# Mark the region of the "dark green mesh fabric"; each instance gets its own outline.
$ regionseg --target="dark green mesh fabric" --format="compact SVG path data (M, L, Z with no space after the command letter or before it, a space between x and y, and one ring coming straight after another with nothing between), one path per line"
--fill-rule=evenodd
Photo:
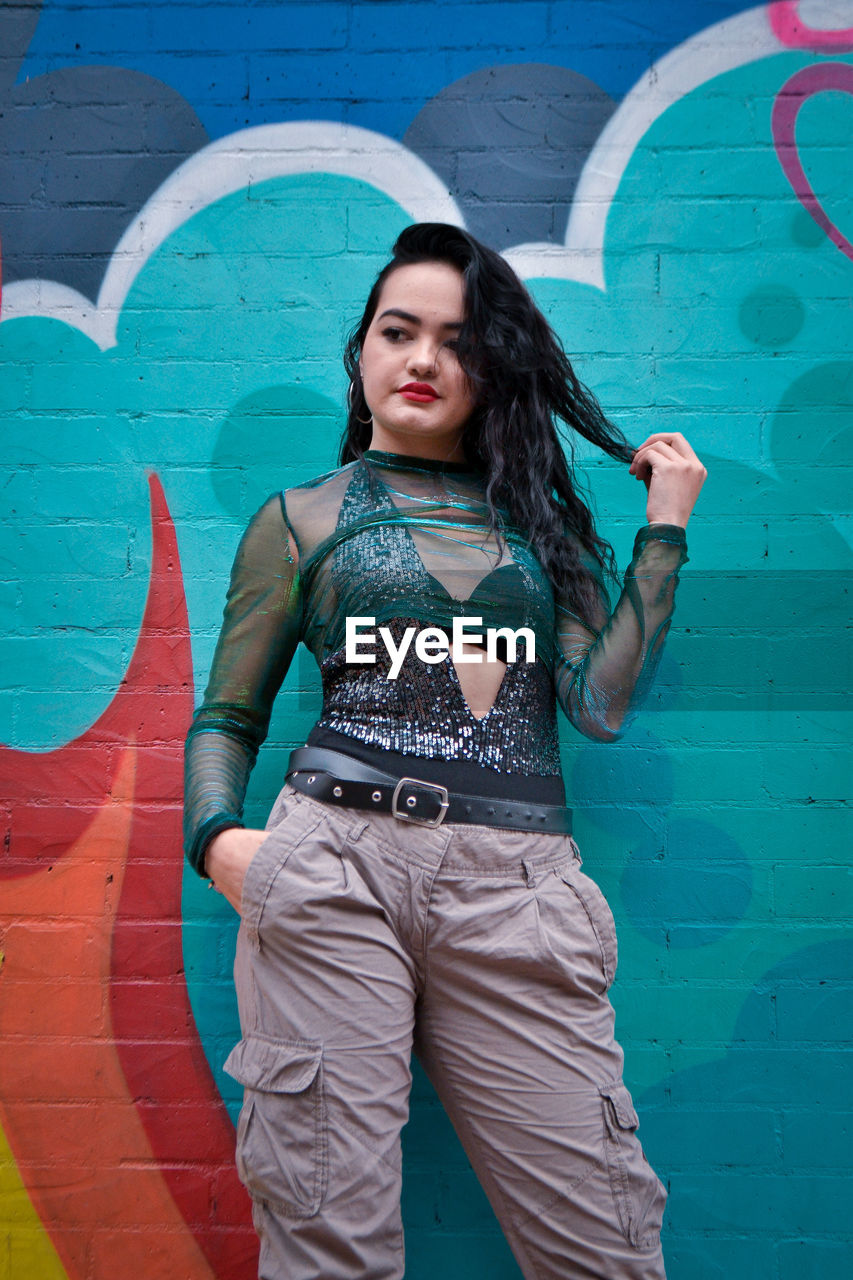
M186 757L185 848L192 864L201 871L205 844L217 831L240 823L247 780L268 727L272 704L300 639L310 649L322 671L324 704L319 726L366 744L417 757L466 761L510 776L559 774L556 702L584 735L605 741L625 729L651 682L671 618L678 570L686 558L684 529L667 525L644 526L639 532L620 598L612 613L600 578L598 602L581 617L559 599L521 533L506 526L500 548L489 528L482 477L464 467L369 450L365 462L354 463L268 499L247 528L234 563L221 632L206 693L188 735ZM348 663L344 654L347 618L374 618L372 631L386 625L397 646L407 626L451 629L454 617L482 618L482 627L530 628L535 637L535 662L527 662L524 644L507 668L491 710L478 719L467 706L452 659L426 665L411 647L396 679L390 679L390 654L378 641L372 666Z

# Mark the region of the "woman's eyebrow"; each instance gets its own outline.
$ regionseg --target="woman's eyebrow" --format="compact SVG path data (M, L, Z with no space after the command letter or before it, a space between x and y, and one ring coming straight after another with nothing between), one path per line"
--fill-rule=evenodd
M382 312L377 319L381 320L386 316L394 316L414 325L421 325L421 319L413 314L397 308L389 308ZM457 330L461 330L462 322L444 322L440 327L447 329Z

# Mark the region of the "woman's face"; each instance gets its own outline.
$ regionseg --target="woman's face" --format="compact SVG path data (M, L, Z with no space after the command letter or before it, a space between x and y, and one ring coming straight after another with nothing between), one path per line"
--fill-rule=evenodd
M450 461L465 460L460 441L463 429L475 406L475 400L453 346L464 318L464 287L462 274L447 262L428 262L397 267L383 283L375 314L363 342L360 365L365 399L374 420L370 448Z

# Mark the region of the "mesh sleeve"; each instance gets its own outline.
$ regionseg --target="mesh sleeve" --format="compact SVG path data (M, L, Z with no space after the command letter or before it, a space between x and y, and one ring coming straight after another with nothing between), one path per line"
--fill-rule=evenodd
M599 579L598 607L584 620L557 599L555 683L558 702L573 725L588 738L610 741L620 736L632 721L653 681L672 618L679 568L687 561L685 530L680 526L655 524L642 527L636 536L632 561L625 574L620 598L611 613L604 583Z
M247 783L259 749L267 734L272 706L287 671L301 634L302 596L296 547L285 518L281 495L273 495L252 519L240 543L232 570L222 625L203 702L194 715L185 747L184 850L195 871L204 876L204 851L213 835L229 827L240 826Z

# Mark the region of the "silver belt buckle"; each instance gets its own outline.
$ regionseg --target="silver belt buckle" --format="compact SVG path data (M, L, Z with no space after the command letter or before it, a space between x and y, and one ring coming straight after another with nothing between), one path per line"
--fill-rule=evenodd
M430 827L437 827L442 823L449 807L449 794L446 787L410 777L403 777L397 783L394 790L391 803L391 813L399 820L418 823ZM400 793L405 784L410 784L436 793L440 798L440 809L438 815L434 818L425 818L400 811L397 804Z

